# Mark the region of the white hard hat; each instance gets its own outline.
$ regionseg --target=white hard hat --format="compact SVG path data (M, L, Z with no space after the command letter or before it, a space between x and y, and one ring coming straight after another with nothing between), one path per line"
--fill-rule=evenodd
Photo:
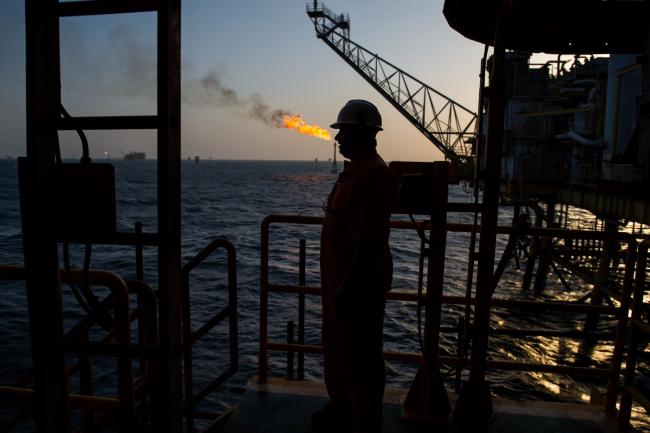
M379 131L383 130L381 116L376 106L369 101L358 99L354 99L349 101L343 106L338 115L337 121L330 126L335 129L339 129L344 125L357 125L369 127Z

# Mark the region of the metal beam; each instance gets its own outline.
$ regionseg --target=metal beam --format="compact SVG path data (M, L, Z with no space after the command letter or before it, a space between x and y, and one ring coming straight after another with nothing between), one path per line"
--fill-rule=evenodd
M156 129L159 125L159 116L98 116L96 117L82 117L60 118L56 120L57 130L108 130L141 129Z
M158 2L154 0L87 0L83 1L63 2L56 2L55 8L56 14L61 17L68 16L82 16L125 13L144 12L152 12L156 11Z
M158 231L160 238L158 258L161 363L160 367L159 388L156 393L157 400L154 404L153 421L153 430L160 432L182 432L182 330L181 326L182 296L180 225L181 221L180 158L180 64L181 8L180 0L165 0L160 2L158 17L158 26L157 113L161 119L157 136L158 218Z
M25 0L26 22L26 127L27 157L19 160L19 175L24 258L32 354L34 385L33 412L37 432L69 432L71 428L68 386L64 353L48 349L54 344L61 342L64 334L62 304L58 265L58 252L55 223L51 217L55 195L54 168L58 137L53 120L59 117L60 95L59 19L43 11L56 6L58 0Z
M488 113L488 126L485 155L484 188L481 217L482 230L479 241L479 259L477 273L475 317L473 323L474 336L472 342L469 382L464 384L455 408L454 422L471 425L476 429L484 429L494 416L489 387L485 379L492 295L494 284L494 269L501 175L501 157L503 142L503 129L506 100L506 87L507 81L505 65L505 50L503 43L507 18L510 8L508 1L504 0L501 5L494 38L493 68L490 81L491 88Z

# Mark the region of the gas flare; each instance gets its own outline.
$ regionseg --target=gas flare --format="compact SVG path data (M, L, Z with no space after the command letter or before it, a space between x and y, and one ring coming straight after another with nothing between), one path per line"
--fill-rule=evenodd
M325 140L331 140L331 136L328 131L316 125L310 125L305 122L300 115L284 115L281 127L295 130L302 134L311 136L319 138Z

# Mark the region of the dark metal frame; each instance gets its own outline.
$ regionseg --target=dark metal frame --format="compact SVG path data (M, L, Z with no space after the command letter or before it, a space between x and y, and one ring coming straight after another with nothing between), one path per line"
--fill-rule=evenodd
M20 161L21 211L34 375L34 416L37 432L66 432L71 430L67 378L64 352L60 349L64 336L57 242L63 239L70 241L55 225L49 216L54 208L54 166L59 130L82 127L88 129L153 129L157 131L158 210L158 232L145 240L144 235L128 235L122 234L94 236L74 240L80 242L141 244L145 241L158 245L158 284L160 349L155 351L159 355L160 375L152 392L152 422L155 431L181 432L182 407L181 376L182 347L181 308L182 303L180 219L180 0L135 1L129 0L89 0L61 3L57 0L26 0L27 156ZM59 17L135 12L157 12L157 114L152 116L60 119L60 101Z

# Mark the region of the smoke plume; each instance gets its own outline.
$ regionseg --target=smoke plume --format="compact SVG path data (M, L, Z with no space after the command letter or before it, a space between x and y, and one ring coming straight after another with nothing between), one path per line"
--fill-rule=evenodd
M85 43L84 30L74 25L65 25L62 34L62 56L64 89L72 88L84 95L99 91L107 96L118 95L155 100L157 74L155 41L148 39L133 25L119 24L107 31L104 45L93 49ZM225 83L223 77L224 73L215 68L201 74L192 63L185 60L182 67L182 102L188 106L197 108L224 109L236 115L257 121L271 127L294 129L304 134L314 130L304 127L317 127L306 123L289 109L271 107L258 93L243 96ZM318 132L322 136L327 132Z
M284 109L272 109L259 94L253 94L246 98L240 97L236 91L224 84L218 72L213 70L199 78L183 79L183 102L191 106L199 108L224 108L229 109L238 114L261 122L269 126L282 127L282 120L285 115L292 115L291 111Z
M75 87L83 86L93 91L99 89L108 95L115 94L150 99L156 99L156 48L152 41L147 41L134 25L119 24L114 26L107 32L105 45L102 49L92 50L83 44L83 32L73 27L67 27L62 34L65 59L63 64L68 64L73 76L68 77ZM234 114L258 121L273 127L282 127L283 116L292 114L290 110L270 107L259 94L254 93L248 96L242 96L234 89L225 84L221 73L215 68L201 74L190 61L184 61L182 69L182 103L197 108L219 108L228 110ZM66 53L65 46L75 47Z

